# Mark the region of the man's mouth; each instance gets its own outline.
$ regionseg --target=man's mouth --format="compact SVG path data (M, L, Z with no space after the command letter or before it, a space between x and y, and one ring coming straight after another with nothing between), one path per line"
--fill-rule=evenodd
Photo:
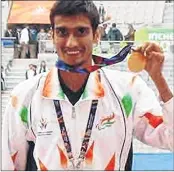
M77 51L67 51L65 52L69 55L77 55L81 52L79 50Z

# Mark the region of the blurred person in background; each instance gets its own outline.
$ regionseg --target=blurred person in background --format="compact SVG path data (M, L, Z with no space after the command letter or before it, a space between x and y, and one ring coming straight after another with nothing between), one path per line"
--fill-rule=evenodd
M112 23L112 27L110 29L108 33L108 40L111 41L122 41L123 40L123 36L120 30L116 27L116 23Z
M33 66L34 76L38 75L37 74L37 65L33 64Z
M8 37L12 37L12 30L13 29L9 28L5 31L5 35L3 36Z
M120 48L120 41L124 40L123 39L123 36L120 30L116 27L116 23L112 23L112 27L110 29L108 33L108 40L111 41L118 41L116 42L110 42L110 48L111 52L115 54L119 52Z
M43 61L41 61L40 66L39 65L37 72L38 70L37 74L38 74L49 71L47 67L46 63L43 59Z
M38 34L37 31L36 26L32 25L31 25L29 29L29 46L30 58L37 58L37 51L38 47L37 34Z
M5 75L4 67L1 65L1 91L6 89Z
M47 35L44 29L42 28L41 28L37 36L37 40L46 40L47 39Z
M43 52L44 52L46 47L45 44L44 40L47 40L47 34L43 28L41 28L37 36L37 39L39 44L39 48L40 50L38 51Z
M105 16L106 12L103 4L100 4L98 11L99 13L100 19L100 23L103 23L105 19Z
M103 24L101 32L101 41L107 41L108 40L108 36L106 32L107 26L107 24Z
M134 41L134 38L136 30L134 28L132 24L128 24L128 32L124 37L126 42L127 41ZM132 45L133 43L134 42L129 42L127 43Z
M48 40L52 40L52 30L50 28L47 33L46 39Z
M21 46L21 58L23 59L30 58L29 51L29 26L28 25L24 25L24 27L21 32L21 36L19 41Z
M30 64L29 65L29 69L27 69L25 75L26 79L29 79L33 77L37 74L36 69L36 65Z
M20 38L21 36L21 30L18 26L17 29L15 26L13 33L13 37L15 37L16 38L14 42L14 58L20 58L21 52Z

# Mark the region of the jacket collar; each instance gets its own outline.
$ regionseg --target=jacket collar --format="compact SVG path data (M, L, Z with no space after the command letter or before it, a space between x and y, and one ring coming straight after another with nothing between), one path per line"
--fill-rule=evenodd
M61 100L67 100L67 98L62 89L59 81L58 76L57 68L55 67L53 67L48 73L45 80L43 89L42 94L43 97L48 99ZM97 71L90 73L86 86L82 95L80 99L81 100L89 100L98 99L104 97L104 90L103 86L99 80L99 76L98 71Z

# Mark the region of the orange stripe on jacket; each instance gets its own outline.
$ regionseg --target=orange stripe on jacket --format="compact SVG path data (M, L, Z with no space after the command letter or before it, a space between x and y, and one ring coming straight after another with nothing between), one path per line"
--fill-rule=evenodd
M114 171L115 167L115 152L108 164L105 169L105 171Z
M15 163L16 157L18 153L18 151L11 156L13 163L14 165ZM17 171L16 167L14 170L15 171Z
M93 158L93 154L94 144L94 140L92 144L90 147L87 152L85 156L85 160L87 164L92 164Z
M15 163L16 157L18 153L18 151L11 156L13 163Z
M51 95L52 89L52 82L53 68L48 74L45 81L43 91L43 96L48 97L52 96Z
M39 162L40 170L43 171L48 171L48 170L45 166L40 160L39 158Z
M58 147L57 145L60 156L60 161L62 168L67 168L68 161L67 158L62 150L59 146Z
M99 74L97 71L95 77L96 86L95 91L95 95L98 97L104 97L105 93L104 94L104 89L102 83L101 83L99 78Z

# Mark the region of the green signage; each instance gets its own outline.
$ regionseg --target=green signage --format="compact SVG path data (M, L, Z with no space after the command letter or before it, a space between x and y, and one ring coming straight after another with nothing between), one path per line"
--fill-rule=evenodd
M149 41L154 41L160 45L163 49L163 51L168 51L168 49L171 44L173 44L174 36L174 30L169 28L142 28L138 30L137 30L135 34L135 38L136 44Z
M162 41L172 41L174 37L174 34L172 29L166 29L160 28L158 29L152 29L148 30L148 36L149 40Z

